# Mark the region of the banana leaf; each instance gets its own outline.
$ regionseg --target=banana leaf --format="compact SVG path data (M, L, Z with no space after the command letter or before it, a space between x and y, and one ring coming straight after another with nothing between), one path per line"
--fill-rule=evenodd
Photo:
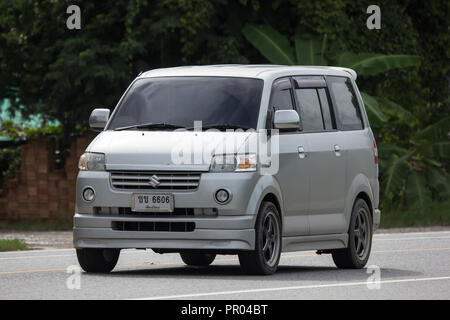
M266 58L272 63L284 65L295 65L296 63L293 50L287 38L271 27L267 25L258 25L246 24L242 30L242 32L246 39Z
M378 150L379 158L382 159L388 159L394 154L400 157L404 156L408 151L408 150L397 145L384 143L378 146Z
M450 141L447 141L443 142L438 142L430 144L428 144L424 147L423 152L424 155L430 158L443 159L449 159L450 157Z
M449 176L444 170L440 170L435 168L427 168L427 177L428 183L431 187L442 199L446 199L450 198L450 180Z
M338 59L338 65L342 67L347 67L356 71L359 75L366 76L373 76L393 69L420 66L420 57L412 55L404 55L400 54L390 55L367 53L356 54L349 52L343 52Z
M323 66L328 65L323 55L325 51L326 41L326 35L322 41L319 39L310 35L306 35L296 34L295 39L295 48L298 65L319 65Z
M407 205L410 206L414 205L422 209L424 209L430 204L431 200L431 191L429 188L424 174L422 174L416 171L414 171L409 174L405 193L406 197Z
M433 141L441 141L447 139L449 139L450 135L450 116L447 117L435 123L430 125L418 132L415 136L416 138L423 139L427 139Z
M377 99L364 92L361 92L361 95L364 102L367 113L370 123L374 126L378 126L387 121L387 120L383 112L380 108Z
M418 121L416 117L409 111L404 108L398 104L386 98L379 98L377 100L382 111L387 115L392 116L390 117L395 117L403 121L410 123L417 123Z
M383 195L391 201L395 196L399 194L403 185L403 181L407 172L409 167L405 159L406 156L400 157L394 154L393 154L388 161L386 165L381 171L383 184Z

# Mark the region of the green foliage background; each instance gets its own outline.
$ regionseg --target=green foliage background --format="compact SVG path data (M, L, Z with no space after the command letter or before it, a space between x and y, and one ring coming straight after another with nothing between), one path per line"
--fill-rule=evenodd
M87 124L88 115L94 106L113 108L130 82L139 72L160 67L200 64L235 63L267 63L266 59L243 37L242 28L247 24L270 25L294 43L295 34L311 34L320 38L327 35L326 61L337 61L338 55L343 52L419 55L421 59L421 67L392 70L373 77L359 77L358 84L368 94L397 102L415 117L400 120L388 115L387 123L376 133L381 155L385 146L405 148L415 142L410 141L411 134L449 116L449 42L448 21L450 2L446 0L409 0L397 1L381 0L376 3L381 9L381 30L368 30L366 26L366 8L373 3L369 1L337 0L307 1L281 0L270 1L248 0L233 1L229 0L156 0L74 1L0 0L0 93L8 86L20 88L12 101L26 106L25 114L42 113L50 118L59 120L63 129L62 135L67 136ZM81 30L67 30L66 25L66 8L73 3L80 6L82 14ZM412 176L409 181L419 181L426 175L423 171L421 176ZM444 170L448 173L449 163L443 162Z
M140 71L160 67L193 64L228 63L265 63L266 61L240 33L246 23L269 24L282 33L293 37L296 31L321 35L327 34L328 40L326 56L328 61L335 61L337 53L344 51L417 54L423 58L420 70L410 70L383 75L360 84L369 92L383 91L384 95L407 106L417 106L422 110L424 119L439 118L445 111L439 106L448 100L449 51L448 20L449 2L445 0L419 1L379 1L382 17L380 30L367 30L366 25L368 1L336 0L310 1L272 1L242 0L238 1L174 0L147 1L143 0L89 1L71 1L1 0L0 6L0 89L6 85L18 87L20 102L28 107L28 113L41 112L59 120L67 131L74 130L76 124L85 123L92 106L106 106L113 108L128 84ZM66 29L67 7L71 4L79 4L82 14L82 30Z

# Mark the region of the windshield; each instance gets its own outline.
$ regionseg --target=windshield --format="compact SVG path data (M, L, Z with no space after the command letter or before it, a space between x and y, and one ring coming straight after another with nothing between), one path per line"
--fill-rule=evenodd
M228 77L164 77L156 78L137 79L125 96L108 127L109 130L122 129L138 129L153 128L173 130L177 127L190 128L194 127L194 121L202 121L202 125L209 126L256 128L263 85L263 81L259 79Z

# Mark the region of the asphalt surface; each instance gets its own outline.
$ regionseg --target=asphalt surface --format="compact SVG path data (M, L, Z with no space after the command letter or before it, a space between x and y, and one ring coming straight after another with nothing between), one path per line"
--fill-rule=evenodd
M78 265L74 249L58 249L0 253L0 299L450 299L450 231L375 234L371 257L366 269L358 270L340 270L335 267L330 255L316 255L314 251L286 253L282 254L278 272L271 276L249 276L242 273L236 256L218 256L213 264L206 268L195 268L185 266L177 254L169 254L159 255L151 251L123 250L117 266L112 273L104 275L77 273Z

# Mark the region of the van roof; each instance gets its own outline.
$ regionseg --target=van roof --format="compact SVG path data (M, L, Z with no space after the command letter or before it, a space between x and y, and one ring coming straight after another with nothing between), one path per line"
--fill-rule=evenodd
M167 68L162 68L151 70L141 74L139 77L155 77L178 76L216 76L239 77L246 77L253 78L268 79L291 75L330 75L352 77L355 81L357 77L356 71L348 68L325 66L295 66L273 65L256 65L224 64L222 65L212 65L186 66Z

